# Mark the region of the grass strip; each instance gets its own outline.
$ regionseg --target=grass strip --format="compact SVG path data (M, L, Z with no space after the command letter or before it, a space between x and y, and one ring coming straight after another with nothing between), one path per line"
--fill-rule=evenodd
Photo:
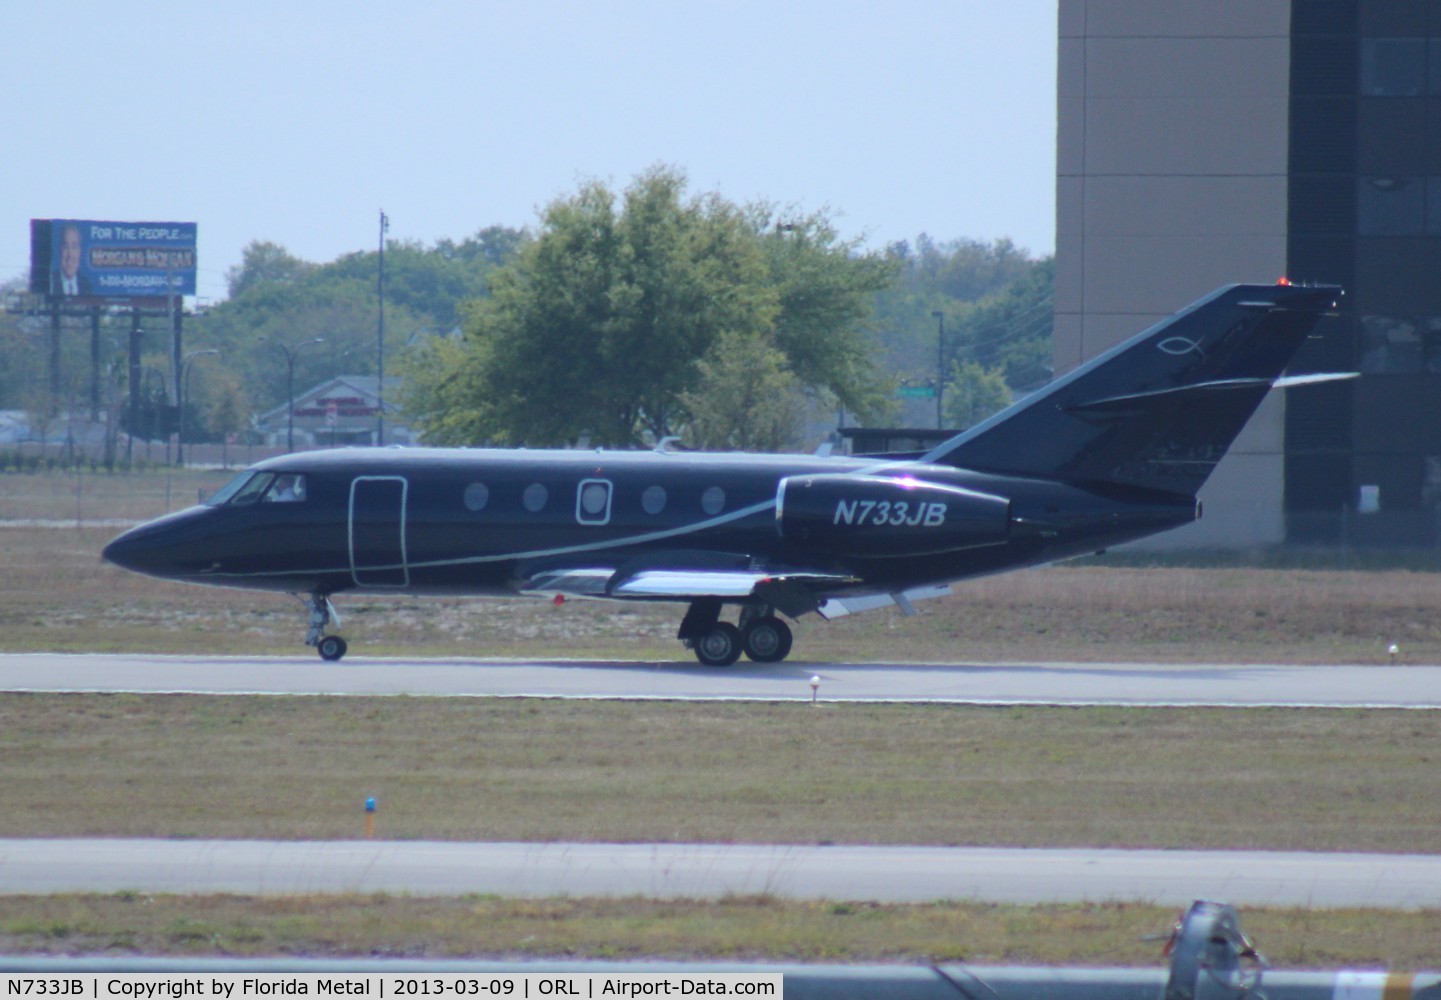
M905 705L607 702L537 700L65 694L0 694L0 837L100 836L341 840L362 835L364 799L378 798L377 836L394 839L537 841L814 843L1441 852L1441 713L1367 710L1054 708Z
M1130 904L1003 906L951 902L899 905L785 901L766 896L732 898L716 902L650 900L637 898L516 900L487 897L420 899L384 895L283 898L123 894L7 898L0 919L0 953L21 954L548 959L665 959L676 960L1016 964L1163 967L1159 942L1142 937L1167 932L1178 914L1168 908ZM1434 968L1441 912L1269 909L1243 912L1243 925L1276 968L1385 968L1408 971Z

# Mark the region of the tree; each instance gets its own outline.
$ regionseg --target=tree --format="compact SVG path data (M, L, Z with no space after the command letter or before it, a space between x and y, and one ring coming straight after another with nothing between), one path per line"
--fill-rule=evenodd
M1002 289L976 302L964 311L957 326L955 355L977 361L983 368L1003 370L1008 385L1018 390L1035 389L1051 378L1051 334L1054 313L1053 298L1054 258L1048 257L1034 262L1023 275Z
M232 376L224 375L219 378L215 396L215 401L210 410L208 424L209 430L222 441L222 464L228 468L228 447L231 436L248 427L248 415L244 396L236 379Z
M753 210L753 225L760 234L781 309L775 325L775 340L801 384L829 391L844 408L864 416L875 416L887 408L886 399L894 385L874 363L875 347L869 331L862 324L871 314L874 295L891 286L896 279L897 263L885 255L859 253L859 241L843 242L825 214L779 216L773 208L766 206Z
M490 298L468 305L463 345L424 348L407 364L406 412L437 443L463 444L487 441L553 446L587 435L597 445L626 446L666 436L688 425L703 381L718 376L714 352L719 344L768 343L784 357L784 367L802 384L832 392L857 409L879 402L881 378L870 370L866 339L859 326L869 295L888 278L892 267L883 258L856 258L853 246L840 243L822 216L806 219L795 229L778 232L767 209L741 209L715 194L686 198L684 175L671 167L655 167L636 178L620 197L602 182L585 183L577 194L547 206L538 237L523 243L513 261L493 273Z
M949 427L965 430L1010 405L1012 397L1002 371L985 368L972 360L953 366L946 394L944 407Z
M260 285L268 283L283 284L296 284L315 270L316 265L291 255L283 246L269 241L254 240L245 247L242 253L242 262L228 269L226 274L229 296L235 298Z
M796 376L788 369L786 356L763 338L724 333L700 365L700 379L696 389L685 394L683 402L690 414L687 441L696 447L713 450L783 451L797 446L806 406L805 394Z

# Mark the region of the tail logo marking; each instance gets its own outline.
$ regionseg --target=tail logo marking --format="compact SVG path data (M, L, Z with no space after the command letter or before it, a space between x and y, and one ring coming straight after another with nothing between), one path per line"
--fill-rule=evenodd
M1205 356L1198 341L1179 336L1173 336L1159 342L1156 346L1162 351L1171 355L1180 356L1193 352Z

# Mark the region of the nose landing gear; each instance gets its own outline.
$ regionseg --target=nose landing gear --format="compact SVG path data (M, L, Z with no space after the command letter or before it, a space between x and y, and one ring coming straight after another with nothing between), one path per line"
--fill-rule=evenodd
M307 645L316 647L321 658L328 661L339 661L349 649L345 639L337 635L324 635L325 627L332 622L339 627L340 618L328 596L317 592L310 595L307 602L310 610L309 629L305 640Z

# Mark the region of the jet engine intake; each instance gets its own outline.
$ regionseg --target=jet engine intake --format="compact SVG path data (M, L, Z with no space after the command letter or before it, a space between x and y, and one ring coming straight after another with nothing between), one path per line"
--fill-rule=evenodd
M902 475L818 474L788 477L780 482L777 497L777 521L780 537L798 544L822 547L841 556L862 557L929 555L1006 542L1008 536L1010 499Z

